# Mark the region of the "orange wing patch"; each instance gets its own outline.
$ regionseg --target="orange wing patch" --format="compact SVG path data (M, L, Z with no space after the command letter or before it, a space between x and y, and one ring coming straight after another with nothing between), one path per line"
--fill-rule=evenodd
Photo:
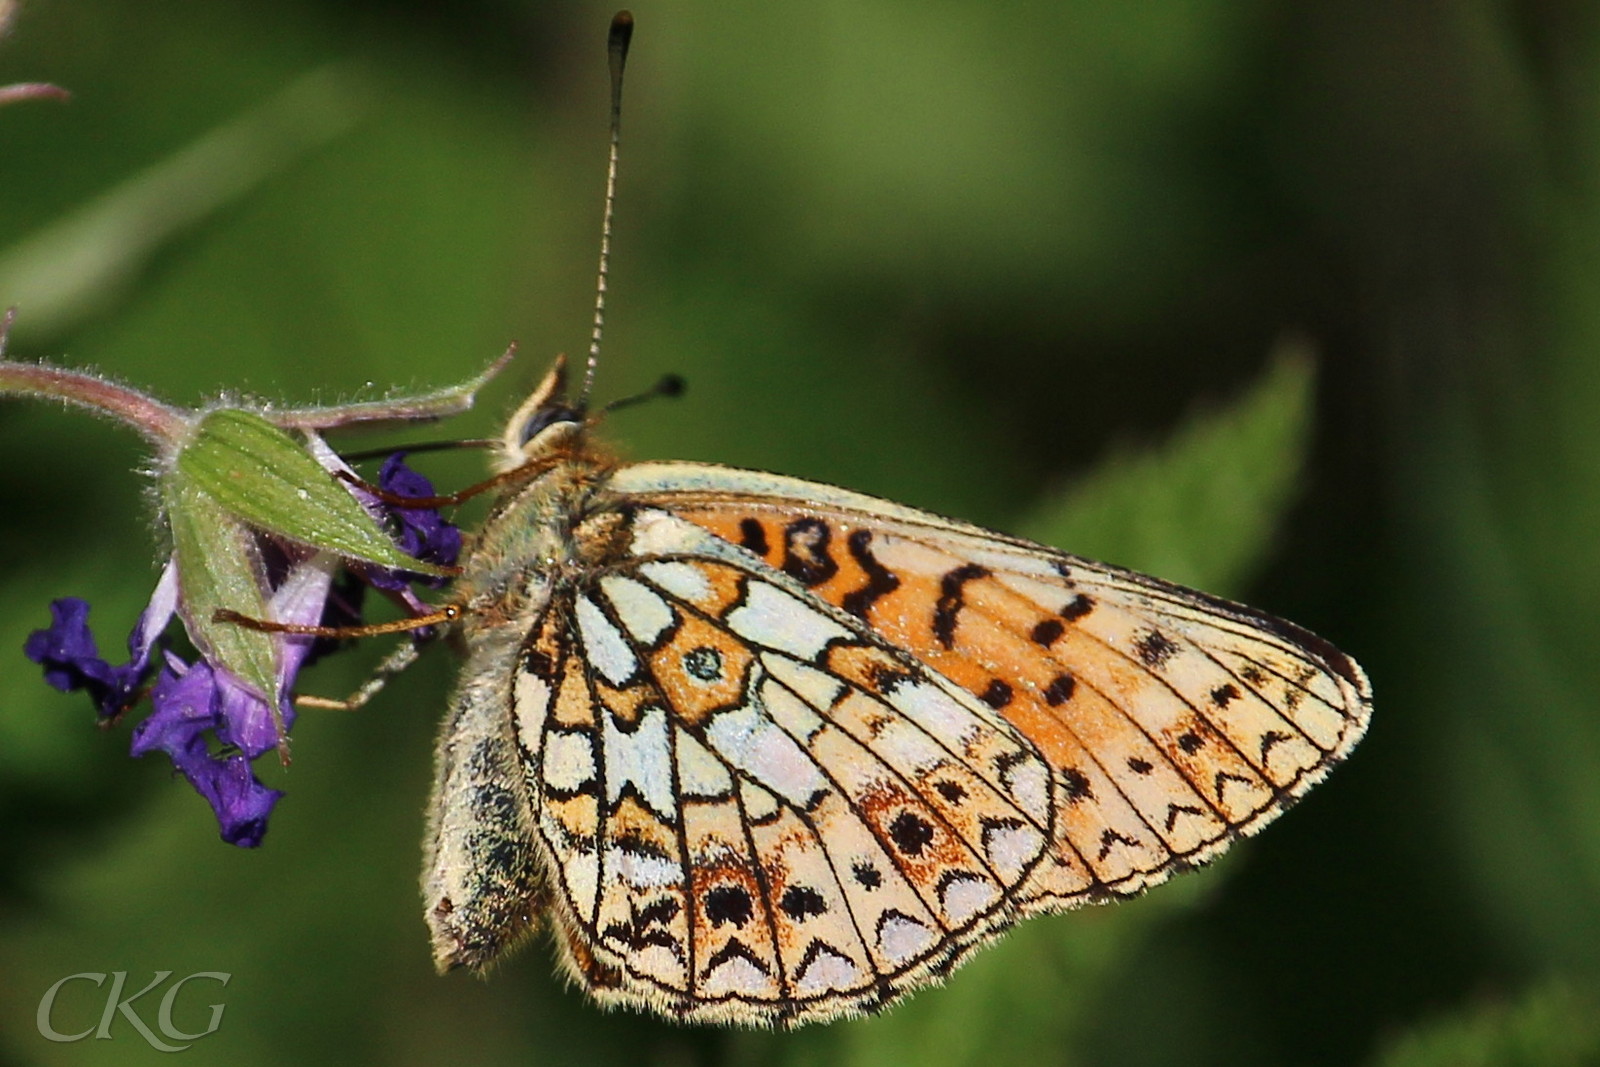
M1264 615L1230 619L1215 610L1222 603L1040 548L1013 571L1002 553L987 551L975 561L954 534L852 514L822 515L802 504L701 498L673 512L757 556L993 708L1039 748L1054 770L1059 811L1056 864L1040 868L1033 891L1042 903L1108 889L1130 892L1159 879L1176 863L1201 861L1256 825L1323 774L1353 727L1340 690L1312 651L1280 638Z

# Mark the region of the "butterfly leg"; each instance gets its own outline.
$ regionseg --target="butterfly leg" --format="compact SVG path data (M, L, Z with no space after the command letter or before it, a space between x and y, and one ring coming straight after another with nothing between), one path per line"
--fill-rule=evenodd
M302 708L310 707L336 710L353 711L362 707L381 691L391 678L401 673L418 659L420 651L415 642L408 640L399 646L378 665L367 680L347 697L341 700L308 695L298 695L295 699L296 706Z

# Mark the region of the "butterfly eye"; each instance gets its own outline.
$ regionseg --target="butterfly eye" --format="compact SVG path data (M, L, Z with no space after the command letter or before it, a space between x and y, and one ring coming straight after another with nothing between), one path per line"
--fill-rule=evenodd
M564 404L554 404L541 408L534 412L522 429L519 436L519 444L524 447L541 433L557 423L567 423L582 424L583 416L581 412Z

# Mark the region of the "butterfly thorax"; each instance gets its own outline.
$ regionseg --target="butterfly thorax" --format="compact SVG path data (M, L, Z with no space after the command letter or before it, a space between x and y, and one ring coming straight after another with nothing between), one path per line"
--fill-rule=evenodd
M470 631L526 624L529 616L545 607L555 589L591 572L616 550L613 543L626 524L621 515L598 506L600 491L615 463L593 451L572 451L527 482L516 486L498 501L477 536L475 548L456 587L467 607L464 628Z

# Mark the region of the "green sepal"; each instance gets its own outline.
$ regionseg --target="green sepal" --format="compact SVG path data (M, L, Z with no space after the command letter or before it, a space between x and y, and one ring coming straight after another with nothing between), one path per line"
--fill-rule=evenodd
M278 640L272 635L232 623L213 621L216 610L226 608L252 618L265 618L269 611L264 592L268 582L254 534L181 470L163 479L162 503L170 525L179 578L180 606L188 634L207 662L224 668L274 708L280 707L279 676L280 654Z
M402 553L384 528L295 438L261 416L238 409L220 409L203 416L191 440L179 452L175 473L209 495L224 511L251 526L299 543L396 570L439 576L452 572Z

